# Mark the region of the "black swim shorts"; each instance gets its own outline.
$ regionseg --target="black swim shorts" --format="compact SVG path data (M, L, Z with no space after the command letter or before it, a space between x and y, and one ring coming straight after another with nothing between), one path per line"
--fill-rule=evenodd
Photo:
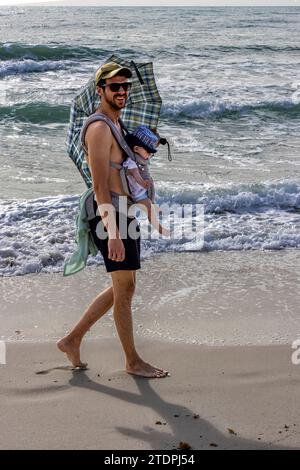
M122 262L112 260L108 258L108 237L102 238L104 237L99 238L98 234L103 232L108 233L104 226L100 215L96 215L93 219L89 220L89 224L94 241L96 245L103 257L107 272L111 272L121 270L136 270L140 269L140 230L138 222L135 217L129 217L126 215L116 211L116 219L117 227L120 228L120 222L123 221L126 226L128 234L124 237L120 233L125 249L125 258ZM137 234L134 238L130 238L129 224L133 230L131 233ZM94 213L96 213L97 207L96 201L94 199Z

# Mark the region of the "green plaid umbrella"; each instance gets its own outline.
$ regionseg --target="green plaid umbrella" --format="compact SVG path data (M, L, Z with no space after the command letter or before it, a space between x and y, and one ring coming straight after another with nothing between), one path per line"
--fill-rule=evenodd
M120 58L113 54L106 62L115 62L121 65L130 68L133 74L132 79L132 86L126 107L122 111L121 117L125 125L129 131L133 131L137 126L144 125L152 129L157 129L162 101L155 82L152 63L141 63L129 62ZM88 187L92 187L92 181L90 171L85 159L84 154L80 140L80 135L81 129L86 118L95 112L100 103L100 100L96 90L94 77L84 86L76 96L73 101L71 109L67 143L67 150L70 157L76 165Z

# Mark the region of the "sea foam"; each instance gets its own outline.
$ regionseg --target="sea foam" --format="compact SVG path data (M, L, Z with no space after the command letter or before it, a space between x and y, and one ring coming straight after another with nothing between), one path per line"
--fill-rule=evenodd
M142 243L142 257L148 257L160 252L175 252L207 250L238 250L300 248L300 185L295 182L278 183L217 188L202 188L180 184L171 183L157 186L157 204L168 204L172 208L172 204L203 204L205 214L204 243L199 234L182 235L182 221L177 213L174 217L174 228L175 238L163 239L156 236L150 240L145 236L147 232L146 220L141 219ZM4 276L21 275L34 272L61 272L65 261L75 249L75 219L78 208L78 195L36 198L32 200L8 200L0 202L0 274ZM99 254L95 258L89 257L88 265L103 263ZM192 224L192 213L188 214L183 224ZM163 225L168 222L163 216Z

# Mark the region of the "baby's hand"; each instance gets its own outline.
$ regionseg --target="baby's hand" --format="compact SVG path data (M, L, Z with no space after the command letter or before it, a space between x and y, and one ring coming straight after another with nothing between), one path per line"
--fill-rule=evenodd
M151 186L151 181L149 180L144 180L143 182L143 186L145 189L149 189Z

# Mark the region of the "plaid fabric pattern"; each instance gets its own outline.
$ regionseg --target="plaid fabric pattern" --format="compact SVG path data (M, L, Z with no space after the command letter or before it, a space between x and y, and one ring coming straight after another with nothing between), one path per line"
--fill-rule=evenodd
M125 108L122 110L121 117L124 123L131 133L137 127L143 125L151 129L157 129L162 101L155 82L152 63L133 64L120 58L115 55L113 55L104 62L115 62L123 66L130 68L133 74L132 79L132 88ZM73 100L70 113L70 121L67 138L67 149L68 153L80 172L88 188L92 187L92 180L89 168L84 157L84 152L81 145L80 136L81 129L86 118L95 112L100 103L100 99L96 92L94 76L79 92ZM135 66L137 67L139 75L144 83L142 85L136 71Z

